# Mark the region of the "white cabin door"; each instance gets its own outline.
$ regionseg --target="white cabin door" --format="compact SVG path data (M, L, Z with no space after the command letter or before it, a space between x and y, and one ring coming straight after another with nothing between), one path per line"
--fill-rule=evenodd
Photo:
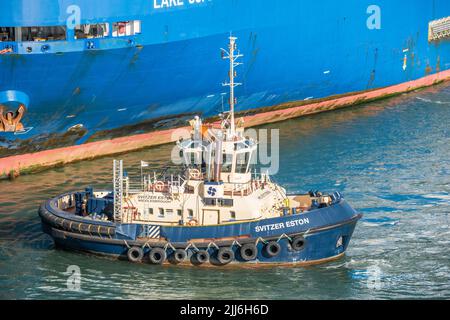
M215 225L219 224L219 210L203 210L203 224L206 225Z

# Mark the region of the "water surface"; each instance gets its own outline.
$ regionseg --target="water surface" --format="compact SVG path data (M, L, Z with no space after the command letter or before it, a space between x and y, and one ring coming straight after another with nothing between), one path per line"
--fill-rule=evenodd
M364 215L357 227L346 257L333 263L307 268L222 269L212 268L202 269L138 265L70 252L54 250L52 242L41 230L37 209L41 202L58 194L90 185L101 188L110 187L112 157L78 163L9 181L0 181L0 299L24 298L29 299L211 299L383 299L406 298L450 298L450 86L441 86L388 100L270 125L263 128L280 128L281 156L280 172L274 179L288 188L288 192L303 192L313 189L328 191L337 190L344 194L348 201ZM152 149L120 156L127 165L136 167L141 159L148 159L154 167L162 167L167 163L172 145ZM82 271L81 292L67 290L67 268L71 265L78 265Z

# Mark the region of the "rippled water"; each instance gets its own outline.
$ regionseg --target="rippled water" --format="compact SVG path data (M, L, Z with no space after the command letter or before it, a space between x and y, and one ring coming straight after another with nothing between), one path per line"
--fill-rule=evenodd
M0 182L0 298L56 299L61 298L104 299L108 298L145 299L350 299L423 298L450 298L450 86L440 86L393 99L271 125L266 128L281 128L281 169L275 179L293 193L313 189L342 192L353 206L363 213L364 217L357 227L346 257L336 262L308 268L232 269L202 269L138 265L74 253L54 250L51 240L41 232L37 211L39 204L47 198L88 185L108 188L111 178L111 158L78 163L9 181ZM171 145L121 156L128 165L137 165L141 159L150 159L154 166L162 166L167 162ZM81 292L70 292L66 285L67 277L66 270L69 265L78 265L82 271Z

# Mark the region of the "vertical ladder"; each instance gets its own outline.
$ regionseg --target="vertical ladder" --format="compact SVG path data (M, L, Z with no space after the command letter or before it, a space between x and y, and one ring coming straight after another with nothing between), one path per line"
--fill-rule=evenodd
M113 181L114 203L114 218L115 222L121 222L122 218L122 211L123 205L122 207L123 197L123 160L114 160L113 167Z

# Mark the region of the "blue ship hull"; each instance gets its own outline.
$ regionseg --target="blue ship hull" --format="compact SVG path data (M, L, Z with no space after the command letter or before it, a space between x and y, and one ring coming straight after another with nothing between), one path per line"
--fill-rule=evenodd
M316 209L306 213L248 222L221 225L192 227L180 226L158 226L158 239L149 238L148 229L155 230L156 226L136 224L124 224L84 219L58 209L58 198L49 201L42 205L39 211L44 232L53 238L57 246L66 249L126 259L130 248L142 248L143 257L147 257L154 248L162 248L167 254L166 262L170 263L176 249L184 250L187 254L186 262L194 264L197 251L206 251L210 257L209 262L213 265L221 265L216 259L218 248L226 247L232 250L235 257L232 264L294 264L305 265L325 262L344 256L357 223L361 216L343 198L329 207ZM252 260L242 258L240 248L247 243L256 244L257 254ZM269 256L264 249L271 241L280 244L280 252L275 256ZM302 237L304 244L296 250L292 245L292 240L298 237Z
M349 242L342 246L336 247L336 240L344 233L350 240L357 222L350 224L335 228L330 230L314 233L307 237L307 243L305 249L299 252L293 250L289 248L289 241L286 237L278 242L282 248L280 253L277 257L271 258L263 253L265 244L259 241L257 248L258 252L257 258L253 261L249 262L242 259L239 252L240 246L237 244L231 247L236 257L233 263L242 264L248 263L253 265L278 264L276 265L290 264L307 265L323 263L342 257L346 252ZM97 242L75 238L53 231L52 235L57 247L71 251L77 251L126 260L129 247L125 244L116 244ZM211 264L219 265L219 263L213 261L217 248L211 247L208 251L211 257ZM148 246L144 251L144 256L148 255L151 249ZM167 253L170 258L174 251L168 248ZM192 250L190 257L195 256L195 251Z
M219 83L228 68L220 61L219 50L231 32L239 38L239 46L245 57L240 80L245 84L237 93L240 98L238 111L278 105L286 102L307 100L390 86L421 78L450 68L450 43L446 40L435 42L429 41L429 21L450 16L450 3L446 0L378 1L379 16L369 0L336 1L332 0L310 1L237 0L179 1L182 5L165 8L160 0L152 1L100 0L95 3L85 0L24 0L3 3L0 15L0 27L41 26L64 26L72 15L71 6L76 4L80 11L80 23L111 23L128 20L140 20L143 28L139 34L117 38L110 36L99 39L74 39L73 30L68 30L66 41L30 42L0 42L0 49L10 48L12 52L0 55L0 92L24 93L30 101L23 122L27 130L19 134L0 132L1 156L84 142L116 135L135 133L136 128L126 127L154 119L175 117L188 113L198 113L207 116L219 113L227 99ZM110 131L125 127L121 132ZM81 129L75 135L73 128Z

